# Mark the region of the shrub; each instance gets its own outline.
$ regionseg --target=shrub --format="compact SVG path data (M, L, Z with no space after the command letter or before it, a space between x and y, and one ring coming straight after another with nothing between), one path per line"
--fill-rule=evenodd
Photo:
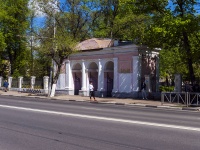
M159 88L161 92L170 92L174 91L174 86L160 86L160 88Z

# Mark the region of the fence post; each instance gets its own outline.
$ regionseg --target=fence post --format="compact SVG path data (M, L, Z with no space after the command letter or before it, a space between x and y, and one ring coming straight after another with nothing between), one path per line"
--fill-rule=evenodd
M36 76L35 78L35 76L31 76L31 88L34 89L35 81Z
M188 107L189 99L189 94L190 93L186 92L186 98L187 96L186 101L186 107Z
M46 94L48 94L48 83L49 77L48 76L44 76L43 79L43 84L44 82L43 86L44 92Z
M2 82L3 78L4 77L0 76L0 87L2 87Z
M164 101L164 94L165 93L161 92L161 105L163 105Z
M18 78L18 86L20 92L22 87L23 78L24 77L20 76Z
M171 91L169 95L170 97L169 98L171 104L172 102L171 98L172 99L171 95Z
M12 78L14 77L9 76L8 79L9 87L8 85L9 90L12 86Z

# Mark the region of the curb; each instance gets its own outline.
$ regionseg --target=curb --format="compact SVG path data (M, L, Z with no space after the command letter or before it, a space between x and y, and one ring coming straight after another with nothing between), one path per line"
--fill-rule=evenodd
M67 99L50 98L46 97L38 96L20 95L5 95L0 94L0 95L5 96L11 96L22 97L37 98L43 99L54 100L60 100L64 101L77 102L88 102L94 104L111 104L125 106L123 105L132 106L138 106L152 108L160 108L165 109L180 110L194 111L198 111L198 112L200 111L200 107L195 108L193 107L182 107L166 106L160 106L145 104L141 104L133 103L129 104L127 103L111 102L92 102L84 100L77 100L71 99L65 100Z
M188 108L184 107L181 109L183 110L196 111L200 111L200 108L194 108L186 107Z

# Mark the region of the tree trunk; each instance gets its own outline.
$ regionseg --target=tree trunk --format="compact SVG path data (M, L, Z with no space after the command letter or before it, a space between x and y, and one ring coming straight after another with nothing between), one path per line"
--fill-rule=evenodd
M189 72L191 82L193 83L195 81L195 77L194 73L193 64L191 53L191 50L188 37L187 33L184 31L183 32L183 40L187 56L186 59L187 59Z
M57 83L60 73L61 69L61 65L58 65L58 70L57 70L55 75L53 79L53 82L51 92L50 97L54 97L55 95L55 91Z

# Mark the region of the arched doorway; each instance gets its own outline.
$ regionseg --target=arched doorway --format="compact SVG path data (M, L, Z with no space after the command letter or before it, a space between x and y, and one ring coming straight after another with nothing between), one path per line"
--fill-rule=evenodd
M113 84L114 70L114 63L111 61L110 61L106 63L104 69L104 88L106 92L106 96L108 97L112 97Z
M97 91L98 85L98 67L96 63L94 62L90 63L90 65L88 67L88 74L89 82L92 82L94 87L94 90Z
M74 88L74 95L79 95L79 90L81 90L81 88L82 84L81 86L82 81L80 80L82 80L82 76L81 72L82 68L80 64L78 63L74 65L72 69L73 74Z

